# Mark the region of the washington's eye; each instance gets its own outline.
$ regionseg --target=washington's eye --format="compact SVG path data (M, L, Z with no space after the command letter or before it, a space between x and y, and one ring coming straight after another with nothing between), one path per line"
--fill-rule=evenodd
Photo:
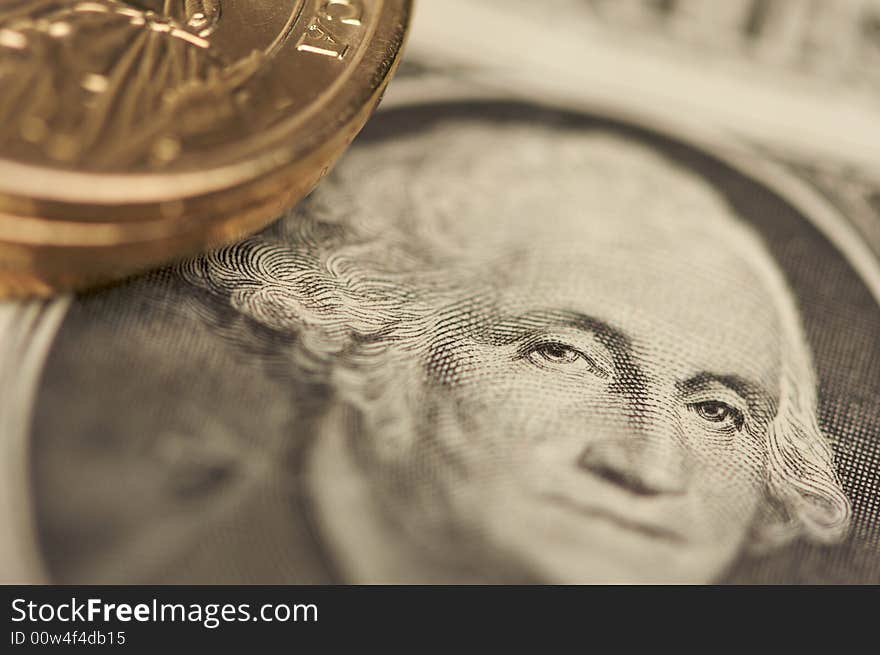
M533 352L549 362L554 363L575 363L583 357L578 351L562 344L556 343L546 343L538 345Z
M742 429L744 422L744 416L741 411L725 403L718 401L706 401L691 404L690 407L700 418L708 422L719 424L725 424L734 427L738 430Z
M607 377L607 372L603 369L590 357L576 348L560 342L541 342L532 345L523 353L523 357L534 364L545 368L560 369L576 371L580 367L600 377Z

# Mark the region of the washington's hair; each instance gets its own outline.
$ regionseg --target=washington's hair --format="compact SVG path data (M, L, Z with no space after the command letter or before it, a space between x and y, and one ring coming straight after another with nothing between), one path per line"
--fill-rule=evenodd
M608 210L612 221L622 195L639 204L649 197L661 214L699 216L730 211L708 186L648 149L616 138L568 132L561 135L531 126L505 126L508 150L491 156L490 171L467 159L475 152L491 152L502 140L481 125L456 127L463 153L440 132L416 146L399 142L375 146L351 157L301 208L262 234L187 263L181 268L186 280L227 302L243 320L278 334L294 335L281 354L299 370L328 384L359 369L368 369L378 355L401 356L418 335L432 334L441 305L455 297L456 288L480 289L486 274L468 254L476 246L466 243L469 234L478 246L504 237L491 217L497 213L547 201L525 197L531 191L510 187L498 190L499 180L516 180L550 165L596 188L596 197L613 184ZM767 503L752 540L754 548L774 547L798 536L824 543L839 541L849 528L850 506L835 471L831 446L817 424L816 380L812 360L792 291L760 238L734 216L703 228L700 220L687 219L732 245L749 264L775 301L782 347L778 405L767 432L766 483ZM430 165L435 174L445 158L448 169L467 180L473 193L465 197L443 190L443 183L430 179L400 187L401 166L416 180L421 166ZM454 216L467 213L467 231L461 232ZM376 165L388 154L399 166ZM410 153L430 151L431 162ZM381 385L373 381L370 393L382 394ZM351 189L368 187L371 191L354 196ZM557 198L559 211L565 211L566 197ZM648 219L640 229L655 229Z
M774 547L801 535L821 543L838 542L846 533L850 524L851 505L841 487L834 465L832 448L819 427L817 417L817 382L812 358L793 295L781 272L756 237L749 259L773 297L781 332L781 373L776 414L767 431L768 445L768 464L767 487L770 503L767 508L769 516L758 525L753 548L760 550Z

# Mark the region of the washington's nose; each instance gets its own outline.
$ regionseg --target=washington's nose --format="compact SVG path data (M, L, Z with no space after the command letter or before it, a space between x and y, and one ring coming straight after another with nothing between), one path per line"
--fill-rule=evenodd
M634 494L644 496L670 495L683 493L686 488L686 465L679 446L667 442L651 444L638 437L618 437L590 444L580 457L578 464L585 471Z

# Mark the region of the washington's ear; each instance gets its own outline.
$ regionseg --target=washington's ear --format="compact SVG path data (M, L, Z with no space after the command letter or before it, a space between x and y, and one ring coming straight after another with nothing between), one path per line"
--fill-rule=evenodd
M778 505L773 498L767 497L764 501L754 522L748 544L746 544L748 552L755 555L760 555L777 549L787 544L801 536L801 528L799 524L791 519L786 510Z
M423 433L419 417L437 402L435 397L425 393L424 385L419 383L424 377L423 360L398 340L389 342L357 343L353 349L334 359L327 375L336 400L345 406L363 422L363 434L374 434L382 436L371 444L371 456L393 463L410 450Z

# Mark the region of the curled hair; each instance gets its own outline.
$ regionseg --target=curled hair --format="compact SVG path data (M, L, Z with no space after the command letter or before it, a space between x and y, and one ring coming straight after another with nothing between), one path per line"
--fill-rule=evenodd
M835 470L832 450L817 422L816 376L809 349L791 292L778 269L765 257L755 266L760 266L763 279L777 300L777 315L781 324L783 353L779 403L776 415L768 430L768 488L774 520L765 520L758 527L758 534L753 547L759 550L782 544L799 535L821 543L835 543L845 536L851 520L851 505L843 491Z

